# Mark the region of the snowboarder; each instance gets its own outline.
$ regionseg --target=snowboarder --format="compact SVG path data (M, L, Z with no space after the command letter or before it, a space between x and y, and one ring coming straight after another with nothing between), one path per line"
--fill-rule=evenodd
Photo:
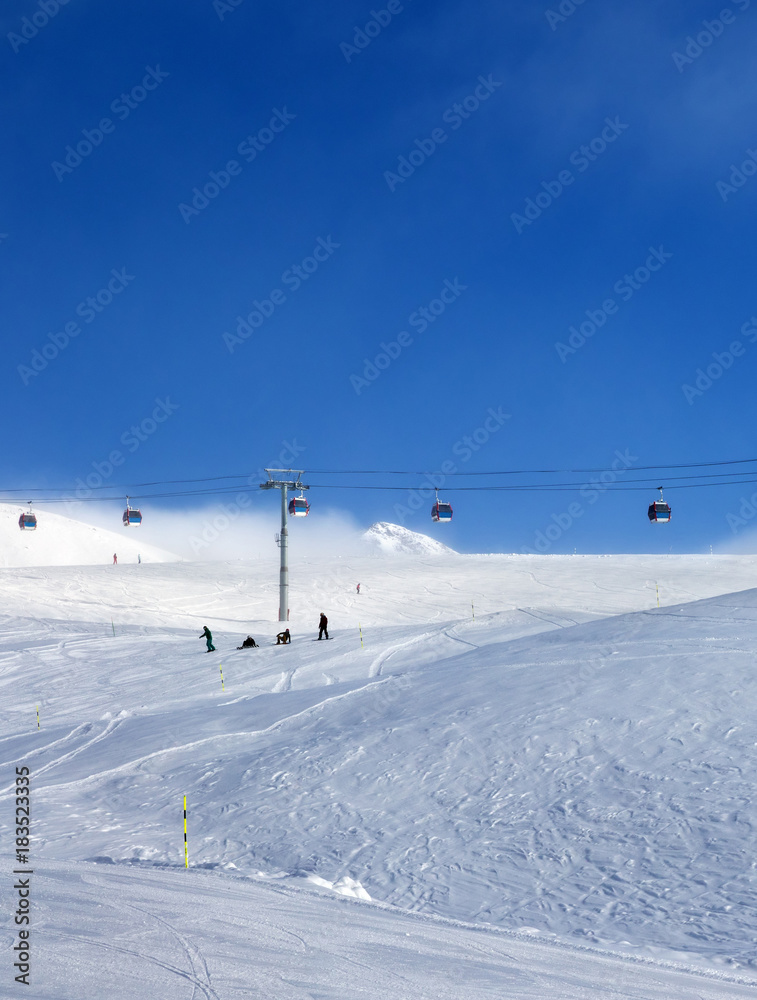
M360 590L361 584L359 583L358 582L356 588L358 596L360 594Z
M329 640L329 637L327 628L328 624L328 620L325 614L322 611L320 615L319 628L319 634L318 639L320 640L325 632L325 638Z
M257 644L254 639L254 638L248 635L248 637L243 641L242 645L236 648L239 650L246 648L258 648Z
M206 625L205 627L204 625L203 632L199 638L205 638L207 642L207 652L215 651L215 648L212 642L212 634Z
M114 565L117 564L117 555L115 552L113 555L113 563Z
M276 644L284 644L291 643L291 638L290 633L288 627L282 632L277 634L276 639L277 639Z

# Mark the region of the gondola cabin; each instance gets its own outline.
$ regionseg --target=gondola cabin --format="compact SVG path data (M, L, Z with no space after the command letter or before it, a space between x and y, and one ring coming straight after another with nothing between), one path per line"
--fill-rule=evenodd
M137 526L141 525L142 517L140 510L138 509L127 507L123 514L122 520L124 526Z
M437 499L432 507L431 512L432 520L435 522L447 522L451 521L453 514L451 503L442 502Z
M291 499L288 505L289 514L294 517L301 516L307 516L309 513L309 504L305 497L296 497Z
M648 517L651 523L665 523L670 521L671 517L671 508L665 501L656 501L648 507Z
M22 530L35 530L37 527L37 520L36 515L30 512L26 512L21 514L19 518L19 528Z

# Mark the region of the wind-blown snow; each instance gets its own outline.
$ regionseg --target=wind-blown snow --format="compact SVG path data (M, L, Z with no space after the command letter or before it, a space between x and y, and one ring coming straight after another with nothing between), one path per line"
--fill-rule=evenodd
M292 646L273 646L278 583L275 554L263 562L0 570L0 731L7 778L0 796L1 843L10 843L12 766L26 763L33 777L34 986L24 996L171 997L197 996L542 998L591 997L753 997L757 986L753 782L756 712L757 559L742 557L446 557L292 561ZM183 869L182 795L188 797L190 871ZM316 643L318 611L329 614L332 641ZM198 637L204 623L213 629L217 653L208 655ZM261 649L235 650L248 631L263 644Z

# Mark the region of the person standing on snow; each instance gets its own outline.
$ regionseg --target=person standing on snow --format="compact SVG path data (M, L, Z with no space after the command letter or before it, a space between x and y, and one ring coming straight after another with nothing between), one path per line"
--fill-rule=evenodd
M207 642L207 652L215 651L215 648L212 642L212 634L206 625L204 627L203 632L199 638L205 638Z
M113 555L113 563L114 565L117 564L117 555L115 552Z
M329 639L328 631L327 628L328 624L328 620L323 611L320 615L319 628L319 634L318 639L320 640L323 636L325 632L325 638Z
M356 588L358 596L360 594L360 590L361 584L359 583L357 583Z

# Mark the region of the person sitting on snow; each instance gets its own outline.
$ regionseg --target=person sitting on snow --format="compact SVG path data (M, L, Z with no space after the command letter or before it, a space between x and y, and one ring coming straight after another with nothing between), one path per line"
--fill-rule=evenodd
M291 639L290 632L287 627L283 632L277 634L277 640L276 644L284 644L291 643Z
M237 649L250 648L257 648L257 644L254 639L254 638L248 635L248 636L243 642L241 646L237 647Z

